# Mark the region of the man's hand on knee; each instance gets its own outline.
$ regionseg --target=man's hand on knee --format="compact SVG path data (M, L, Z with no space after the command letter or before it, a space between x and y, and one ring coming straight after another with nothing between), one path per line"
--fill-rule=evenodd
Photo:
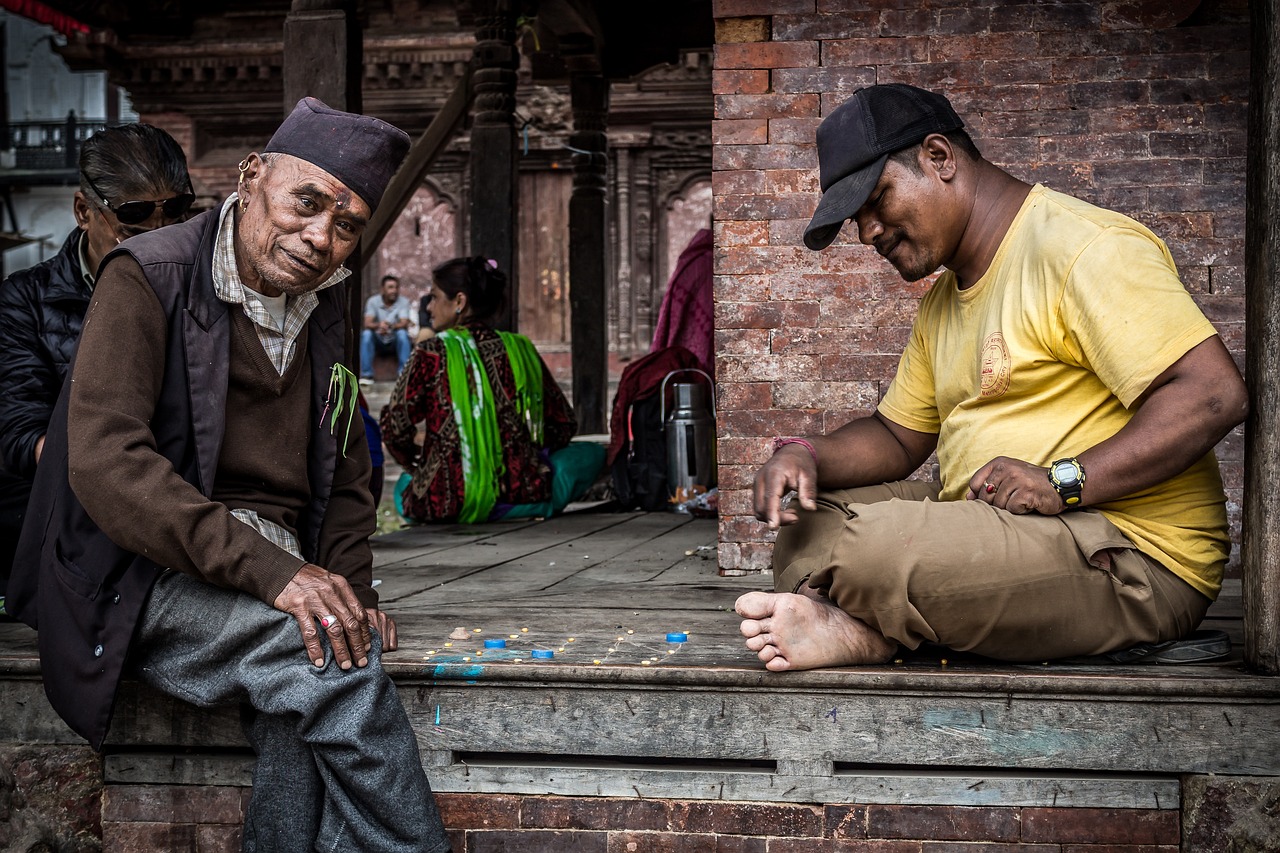
M1027 514L1058 515L1064 510L1062 499L1049 480L1047 469L1011 457L997 457L978 470L971 479L965 499L982 501L1015 514Z
M293 616L298 623L310 659L317 667L324 666L324 652L317 623L327 632L335 658L342 669L350 669L353 663L360 667L367 665L370 646L369 615L360 603L345 578L331 573L318 566L309 563L303 565L273 603L274 607Z

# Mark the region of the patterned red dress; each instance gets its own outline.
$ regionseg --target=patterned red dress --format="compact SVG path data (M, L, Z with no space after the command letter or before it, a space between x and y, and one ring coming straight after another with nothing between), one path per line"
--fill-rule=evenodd
M444 522L456 520L464 502L464 482L460 438L450 393L443 344L434 337L418 343L399 378L380 419L384 443L391 454L413 477L402 497L405 515L416 520ZM576 431L576 419L563 393L543 363L544 448L535 447L516 407L516 382L502 340L496 332L480 322L466 325L476 344L494 395L499 434L502 440L504 469L499 478L498 506L546 501L550 494L551 472L542 450L552 451L566 446ZM417 444L420 424L425 430L421 447Z

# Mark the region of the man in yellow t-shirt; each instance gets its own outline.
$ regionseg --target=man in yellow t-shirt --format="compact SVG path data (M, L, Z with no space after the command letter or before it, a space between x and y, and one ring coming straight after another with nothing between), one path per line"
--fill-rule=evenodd
M923 300L895 378L876 411L824 436L775 439L775 453L754 478L755 516L780 531L774 551L775 593L749 592L736 603L747 645L772 671L880 662L927 641L1007 660L1038 660L1093 654L1179 639L1195 629L1219 589L1229 547L1223 490L1212 447L1247 414L1247 390L1223 342L1183 288L1168 250L1151 231L1127 217L1019 180L982 158L946 97L893 83L863 89L824 119L817 136L823 197L804 238L811 250L829 246L846 220L909 282L946 268ZM906 480L937 450L940 482ZM800 511L783 499L794 490Z

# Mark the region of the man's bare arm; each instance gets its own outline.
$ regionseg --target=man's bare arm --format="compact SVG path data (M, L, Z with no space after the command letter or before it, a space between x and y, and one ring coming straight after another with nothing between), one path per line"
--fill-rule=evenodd
M798 518L794 510L781 508L781 499L790 491L795 490L801 507L807 510L815 509L817 489L847 488L904 479L917 469L928 457L936 445L937 436L905 428L877 414L852 421L829 435L809 438L817 456L817 464L803 445L789 444L780 449L757 473L753 486L753 505L757 519L767 522L771 529L795 522Z
M1236 366L1218 335L1213 336L1187 352L1153 381L1135 404L1135 414L1126 426L1110 438L1080 453L1077 457L1086 474L1081 505L1097 505L1145 490L1180 474L1209 452L1229 431L1244 420L1248 410L1248 392ZM1046 468L1001 456L979 469L971 479L968 498L983 500L1016 513L1056 514L1064 509L1060 498L1048 481ZM988 493L985 483L991 483L996 491Z

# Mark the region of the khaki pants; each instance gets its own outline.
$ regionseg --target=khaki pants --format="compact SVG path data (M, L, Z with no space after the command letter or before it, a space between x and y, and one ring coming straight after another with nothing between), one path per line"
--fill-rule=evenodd
M1199 624L1211 600L1143 553L1101 514L1087 510L1054 516L1015 515L980 501L938 502L939 484L906 481L819 494L817 511L800 511L800 522L781 529L774 550L775 587L792 593L807 580L844 610L891 639L913 650L926 641L1009 661L1033 661L1106 652L1140 643L1182 638Z

